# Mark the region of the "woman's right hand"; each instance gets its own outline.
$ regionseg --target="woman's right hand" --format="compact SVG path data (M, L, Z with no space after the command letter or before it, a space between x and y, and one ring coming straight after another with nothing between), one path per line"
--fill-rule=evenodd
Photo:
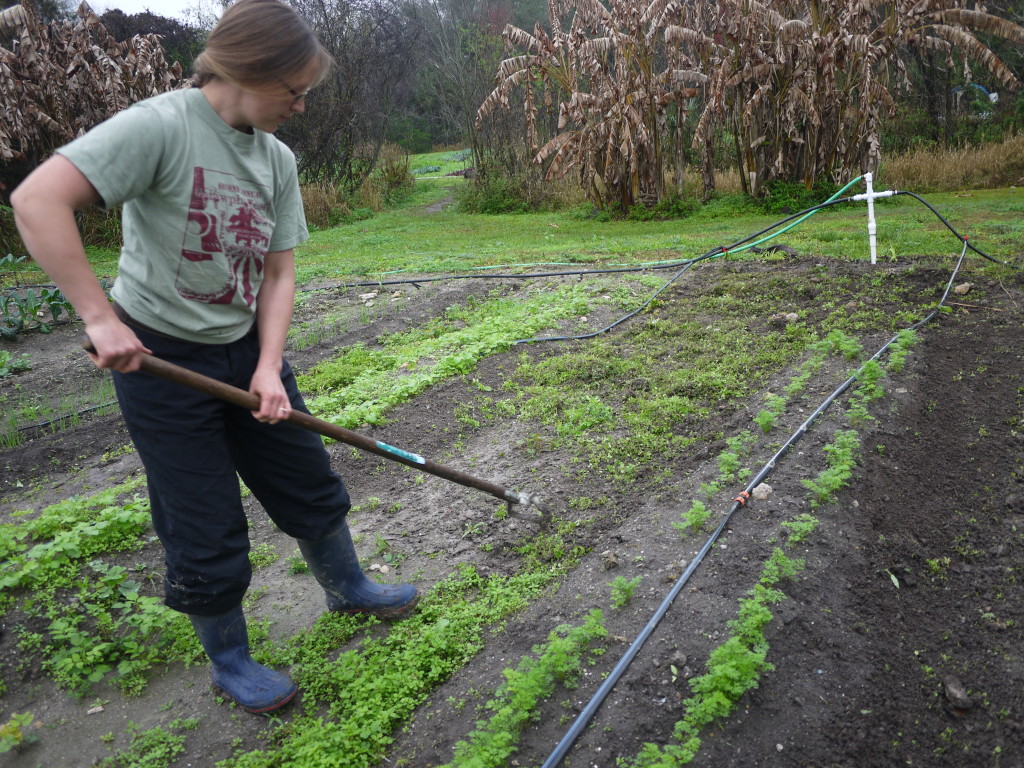
M88 353L98 368L108 368L124 373L134 372L140 368L142 354L151 354L151 350L144 346L132 329L115 317L108 321L86 324L85 331L95 350Z

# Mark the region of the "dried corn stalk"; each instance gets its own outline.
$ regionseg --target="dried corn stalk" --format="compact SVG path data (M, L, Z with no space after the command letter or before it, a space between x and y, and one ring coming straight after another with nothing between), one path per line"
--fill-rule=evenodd
M676 0L659 0L639 5L631 0L611 0L607 7L599 0L549 0L550 36L537 24L532 35L510 24L503 32L507 45L527 52L504 60L499 67L497 85L478 110L478 126L496 107L508 108L516 94L522 99L528 139L538 164L548 163L547 178L560 177L571 171L578 172L585 190L599 206L618 205L625 211L637 202L655 202L665 194L665 145L669 110L674 104L680 125L690 99L699 92L692 86L706 80L705 75L666 51L662 31L679 7ZM558 132L542 145L536 129L539 111L557 103ZM567 32L562 29L563 16L572 19Z
M497 107L509 108L514 97L522 99L528 137L538 162L548 162L548 177L576 170L598 204L613 202L627 208L635 201L661 198L665 190L664 168L673 164L678 178L682 168L683 120L690 98L703 92L703 105L689 144L700 153L706 192L713 186L713 139L723 131L732 134L747 191L758 197L768 180L802 181L809 188L818 177L840 182L879 166L882 120L895 112L895 92L911 87L902 56L913 46L941 52L952 67L954 49L987 69L1010 89L1018 86L1012 71L972 34L979 31L1024 44L1024 28L956 0L740 0L611 0L607 7L598 0L549 0L550 36L538 25L532 35L511 25L503 32L507 45L522 52L501 62L495 89L477 111L478 124ZM550 140L537 136L538 114L546 103L558 104L558 132ZM675 149L669 160L664 149L666 143Z
M759 196L767 180L802 181L809 188L821 176L840 183L861 172L876 170L880 160L880 137L884 118L895 113L894 91L911 87L901 55L910 47L930 48L946 54L948 67L953 65L951 54L955 48L969 59L979 63L1012 89L1018 85L1013 73L969 31L976 30L1024 44L1024 28L978 10L967 10L964 0L848 0L826 3L815 0L720 0L713 12L701 19L703 26L688 25L668 28L667 38L685 50L696 49L693 40L710 38L715 46L700 43L701 63L716 73L693 142L694 149L705 145L715 131L726 127L736 135L738 159L749 193ZM682 18L691 20L691 12L705 3L690 1Z
M110 36L85 1L77 9L77 20L41 24L29 4L14 6L0 13L0 154L2 163L19 165L26 172L47 157L53 150L137 101L182 86L181 65L167 63L157 35L139 35L121 43Z

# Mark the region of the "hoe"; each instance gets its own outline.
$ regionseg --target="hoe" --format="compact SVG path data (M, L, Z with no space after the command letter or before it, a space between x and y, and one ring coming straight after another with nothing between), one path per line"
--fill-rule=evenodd
M522 519L543 523L549 520L551 512L537 494L515 491L438 463L419 455L365 436L300 411L292 410L284 420L321 435L458 484L477 489L525 510L532 508L539 514L527 514L510 510L509 514ZM150 374L214 396L225 401L249 410L258 410L259 398L254 394L150 355L143 355L140 370ZM95 351L90 342L85 340L83 347L91 353Z

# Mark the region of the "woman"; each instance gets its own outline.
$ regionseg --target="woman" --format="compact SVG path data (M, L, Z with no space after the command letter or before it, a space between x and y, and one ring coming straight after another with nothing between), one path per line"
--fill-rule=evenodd
M332 471L320 437L282 421L292 409L306 410L283 352L294 301L293 247L308 239L293 153L271 134L292 115L303 112L305 94L325 77L332 62L305 21L280 0L239 0L225 11L195 64L194 88L163 94L134 105L58 151L25 180L10 197L18 228L31 255L59 286L84 321L97 367L112 369L117 394L129 431L146 469L154 526L166 552L165 599L167 606L188 614L211 663L212 681L251 712L270 712L291 701L297 690L289 678L252 660L241 602L251 577L247 528L237 478L241 477L279 528L297 539L299 548L325 592L329 609L397 618L412 610L419 596L412 585L380 585L366 578L359 566L345 520L350 503L342 480ZM122 203L124 242L111 304L90 270L73 213L95 203L108 209ZM254 413L137 371L146 352L246 389L261 398Z

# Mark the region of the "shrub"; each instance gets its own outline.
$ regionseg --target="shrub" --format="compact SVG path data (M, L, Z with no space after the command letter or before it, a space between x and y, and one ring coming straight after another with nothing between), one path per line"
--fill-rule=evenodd
M324 182L301 186L301 194L307 222L310 226L323 229L338 225L352 216L352 210L341 191L334 185Z
M805 209L822 203L838 190L837 185L820 180L813 188L808 189L801 183L796 183L781 181L773 181L766 183L764 196L761 200L761 205L767 213L790 213Z
M673 193L663 198L652 206L639 203L631 207L626 217L627 219L637 221L668 220L685 218L700 210L700 203L694 198Z

